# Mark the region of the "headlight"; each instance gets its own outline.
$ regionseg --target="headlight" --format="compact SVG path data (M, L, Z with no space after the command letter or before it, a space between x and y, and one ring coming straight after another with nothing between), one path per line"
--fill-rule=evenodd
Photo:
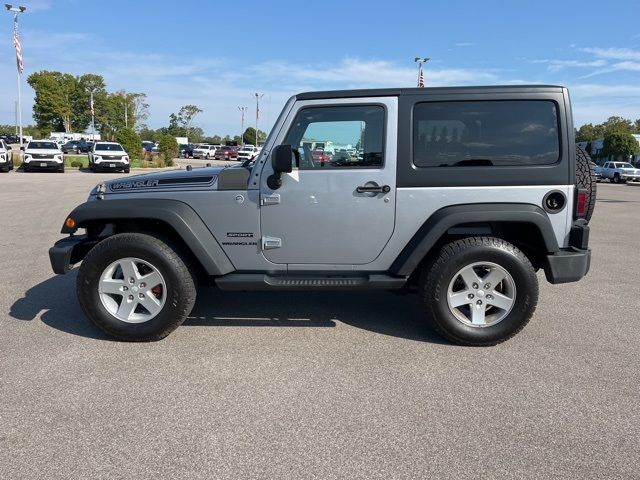
M99 156L94 155L94 161L100 161L101 159L101 157Z
M25 154L24 157L24 161L27 162L31 161L32 160L32 156L29 154Z
M56 161L63 161L63 156L61 155L57 155L54 157Z
M129 157L127 156L123 156L121 160L128 163L129 161Z

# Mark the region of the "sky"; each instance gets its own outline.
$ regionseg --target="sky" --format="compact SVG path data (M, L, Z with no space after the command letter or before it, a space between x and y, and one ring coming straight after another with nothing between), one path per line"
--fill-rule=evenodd
M30 124L34 93L26 83L28 74L44 69L76 74L95 73L103 75L110 91L146 92L150 106L149 127L167 126L169 114L190 103L204 109L194 122L208 135L240 133L240 106L248 106L245 127L255 123L255 92L262 92L260 128L271 126L288 97L302 91L379 87L415 87L417 74L414 56L431 57L425 68L426 86L517 84L551 84L567 86L571 93L575 124L600 123L613 114L635 120L640 117L640 0L612 0L608 2L540 0L532 1L466 0L450 1L368 0L278 1L183 1L174 3L144 0L23 0L27 10L19 19L25 66L23 81L23 123ZM0 19L0 124L13 124L16 93L15 64L11 16L5 11Z

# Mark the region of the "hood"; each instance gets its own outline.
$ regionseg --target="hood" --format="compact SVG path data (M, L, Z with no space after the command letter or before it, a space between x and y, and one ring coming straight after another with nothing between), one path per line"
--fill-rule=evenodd
M105 196L123 194L137 194L153 192L184 190L215 190L219 173L224 169L221 167L207 167L188 170L178 169L174 170L154 172L126 177L107 181L97 186L92 190L90 195L94 196L101 192Z

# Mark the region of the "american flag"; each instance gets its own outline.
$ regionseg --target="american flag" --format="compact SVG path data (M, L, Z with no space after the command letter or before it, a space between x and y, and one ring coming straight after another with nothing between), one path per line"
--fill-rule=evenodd
M14 44L16 51L16 58L18 71L22 74L24 67L22 51L21 45L18 32L18 28L17 17L14 20L14 33L13 38Z
M425 86L423 72L422 68L420 67L418 82L418 87L420 88L424 88Z

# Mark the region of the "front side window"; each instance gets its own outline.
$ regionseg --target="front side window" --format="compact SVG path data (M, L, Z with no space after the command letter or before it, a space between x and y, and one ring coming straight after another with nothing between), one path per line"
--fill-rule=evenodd
M413 125L413 146L414 166L421 167L492 166L518 166L547 165L557 163L560 157L560 143L556 104L551 101L506 100L502 101L463 101L419 103L415 106Z
M302 109L298 114L284 142L300 152L300 169L370 168L382 168L384 161L384 131L385 109L380 106L362 105L355 106L310 107Z

